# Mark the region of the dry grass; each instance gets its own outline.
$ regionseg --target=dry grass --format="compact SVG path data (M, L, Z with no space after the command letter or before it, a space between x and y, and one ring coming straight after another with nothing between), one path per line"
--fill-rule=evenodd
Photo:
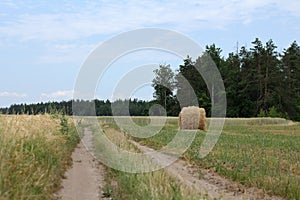
M59 118L55 118L49 115L38 115L34 116L22 115L0 115L0 199L52 199L55 191L59 188L61 176L66 168L71 162L70 157L71 152L77 143L79 138L75 132L73 126L69 124L69 133L62 133L60 130L61 127Z
M106 181L107 183L105 193L108 196L118 199L186 199L187 196L190 199L203 199L203 196L195 191L191 191L188 187L180 183L170 175L164 169L153 172L145 173L141 173L135 174L123 172L112 169L108 169L106 175ZM129 136L120 131L116 124L108 122L105 120L101 120L104 131L107 138L117 146L123 150L126 150L132 152L141 152L127 139L131 138ZM97 152L103 152L103 145L99 139L101 136L95 134L96 148ZM118 156L116 155L108 155L111 156Z
M60 122L59 118L55 118L50 116L51 115L2 115L1 117L0 126L2 127L2 131L6 138L7 137L14 137L18 138L23 137L33 137L42 136L50 139L50 138L54 136L58 137L58 131L60 127Z

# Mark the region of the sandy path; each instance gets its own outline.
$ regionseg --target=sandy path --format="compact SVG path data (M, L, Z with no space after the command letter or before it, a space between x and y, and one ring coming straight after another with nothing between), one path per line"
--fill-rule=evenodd
M84 136L72 154L73 163L72 168L68 169L65 174L66 179L63 179L62 184L62 188L56 195L58 199L67 200L99 200L102 195L102 188L104 185L104 168L91 154L87 149L93 149L92 137L92 132L85 128Z
M202 194L208 195L208 199L240 200L257 199L263 200L272 199L278 200L283 198L275 196L269 196L262 190L254 187L248 188L238 183L231 181L220 176L208 170L200 169L188 164L184 161L179 159L174 163L166 168L166 169L170 175L177 178L181 183L185 184L192 189L194 189ZM149 153L155 151L148 147L140 145L138 142L130 141L139 149L145 153ZM162 160L168 160L172 156L160 153L162 154L157 154L157 157L152 158L159 163Z

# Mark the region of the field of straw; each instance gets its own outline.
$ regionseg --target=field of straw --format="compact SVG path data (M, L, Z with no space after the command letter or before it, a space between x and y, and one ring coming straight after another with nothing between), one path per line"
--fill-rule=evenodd
M70 123L66 123L60 116L40 115L33 116L23 115L0 115L0 199L52 199L55 191L59 189L61 178L65 170L71 162L70 155L73 149L80 139L75 132L74 126Z

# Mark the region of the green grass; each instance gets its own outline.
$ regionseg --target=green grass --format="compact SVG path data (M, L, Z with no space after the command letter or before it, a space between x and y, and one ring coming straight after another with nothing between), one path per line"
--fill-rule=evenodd
M16 199L20 200L27 199L53 199L53 193L59 189L61 177L62 177L66 168L71 164L71 160L70 156L73 149L80 140L72 124L64 124L69 127L67 132L60 131L61 127L58 119L53 118L48 115L38 116L29 116L25 115L17 116L6 116L0 115L0 199Z
M198 165L205 168L212 168L218 173L247 185L262 188L271 193L292 199L299 199L300 197L300 136L300 126L239 126L232 126L225 126L219 141L212 152L202 160L197 157L198 147L203 140L204 134L198 134L194 142L191 147L184 156L188 160L195 162Z
M289 125L290 121L278 118L252 118L250 119L226 119L224 128L218 142L209 155L202 159L199 158L198 153L200 147L205 136L205 131L198 131L196 137L191 146L181 157L199 167L212 169L223 176L248 186L255 186L263 189L269 193L281 196L290 199L300 199L300 124ZM158 149L166 145L176 134L178 130L177 122L176 118L169 118L166 125L157 135L145 139L133 138L143 144ZM137 123L143 124L140 118ZM144 124L149 123L145 119Z

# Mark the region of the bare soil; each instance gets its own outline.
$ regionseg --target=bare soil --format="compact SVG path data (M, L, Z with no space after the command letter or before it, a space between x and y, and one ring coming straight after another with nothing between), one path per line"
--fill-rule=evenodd
M92 132L85 128L84 135L82 140L78 145L72 154L73 164L71 168L66 171L65 176L66 177L62 182L62 189L55 195L58 199L67 200L98 200L102 197L103 186L105 185L104 178L105 168L97 160L91 153L91 151L89 151L93 149L92 137L93 138Z
M202 194L207 196L208 199L241 200L252 200L256 199L263 200L270 200L268 199L277 200L282 200L283 198L276 196L271 196L261 189L253 187L249 188L243 185L220 176L212 171L204 169L200 169L180 159L178 160L166 168L167 172L172 176L178 179L179 182ZM155 151L148 147L140 145L138 142L130 141L139 149L145 153L149 153ZM167 159L171 160L170 155L162 154L162 153L153 158L158 162L162 159Z

